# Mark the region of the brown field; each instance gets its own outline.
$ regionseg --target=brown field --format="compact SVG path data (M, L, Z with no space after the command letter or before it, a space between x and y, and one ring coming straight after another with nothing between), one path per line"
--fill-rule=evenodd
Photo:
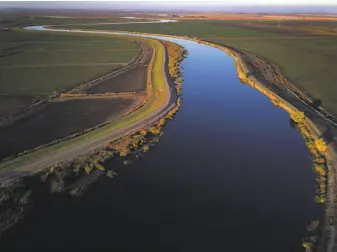
M147 67L143 66L138 66L131 69L121 74L114 78L106 80L93 87L86 90L86 93L91 94L103 93L110 92L137 92L144 91L146 87L147 73Z
M117 76L103 81L94 86L84 91L89 94L93 94L111 92L139 92L144 91L146 87L147 75L147 67L150 62L153 53L152 48L144 43L142 43L142 47L144 52L143 57L140 59L139 63L132 67L127 71L122 73Z
M95 126L115 119L128 112L132 105L138 103L138 100L128 99L112 99L108 100L102 99L89 99L87 100L77 100L49 103L36 113L7 126L0 127L0 158L8 157L53 141L59 139L66 137L73 134L78 133Z
M0 94L0 121L4 119L4 118L8 118L11 115L15 114L19 112L23 109L31 104L32 100L36 99L38 97L26 96L22 96L18 97L14 96L1 96Z

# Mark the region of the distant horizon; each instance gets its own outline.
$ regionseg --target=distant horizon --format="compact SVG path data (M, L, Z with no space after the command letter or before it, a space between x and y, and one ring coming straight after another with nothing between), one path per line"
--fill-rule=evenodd
M287 13L294 14L292 13L306 14L304 13L337 14L337 4L291 4L287 5L271 4L243 4L244 0L235 0L236 4L225 2L213 1L203 2L179 1L181 2L155 1L84 1L79 5L79 1L49 1L45 2L39 1L0 1L0 9L15 9L58 10L87 10L126 11L173 11L196 12L217 12L230 13L234 12L251 13L266 13L270 12Z

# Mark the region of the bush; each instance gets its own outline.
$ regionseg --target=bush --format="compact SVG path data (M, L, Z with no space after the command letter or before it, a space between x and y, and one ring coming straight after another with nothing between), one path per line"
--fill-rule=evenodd
M84 168L85 172L88 174L90 174L92 171L93 169L94 168L89 165L86 165Z
M112 179L113 178L117 177L119 175L117 173L110 170L106 173L106 176Z
M315 140L315 145L318 151L322 152L326 152L327 150L327 146L325 142L322 138L319 138Z
M142 148L143 152L148 152L150 148L150 146L148 145L144 145Z
M304 112L298 111L294 111L296 112L292 112L291 115L291 119L297 123L303 123L305 118L305 116Z
M103 171L105 171L105 168L100 164L99 163L95 163L94 165L96 169Z

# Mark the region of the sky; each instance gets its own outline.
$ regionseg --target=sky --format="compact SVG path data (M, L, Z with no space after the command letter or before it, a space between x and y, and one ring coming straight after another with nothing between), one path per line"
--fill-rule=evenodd
M221 12L248 12L252 13L257 12L269 13L274 13L278 12L283 13L314 13L337 14L337 0L217 0L200 1L184 0L125 0L121 1L107 0L101 0L97 1L93 0L89 1L83 1L79 4L76 0L66 1L68 0L61 0L55 1L51 0L43 1L27 1L23 0L19 1L8 0L6 1L0 0L0 9L13 8L46 9L61 9L112 10L137 10L144 11L148 10L161 11L193 11L200 12L204 11Z
M134 2L151 3L155 5L159 4L172 5L180 5L189 3L195 5L211 5L209 4L222 5L267 5L271 6L274 5L284 5L282 6L289 5L337 5L337 0L229 0L207 1L183 0L184 1L178 0L169 0L171 1L165 0L123 0L123 2ZM122 2L119 0L105 0L105 2ZM0 2L17 2L14 0L10 0L4 1L0 0ZM93 0L89 2L102 2L102 0L98 1ZM42 2L52 2L52 0L45 0ZM60 0L63 2L67 2L67 0Z

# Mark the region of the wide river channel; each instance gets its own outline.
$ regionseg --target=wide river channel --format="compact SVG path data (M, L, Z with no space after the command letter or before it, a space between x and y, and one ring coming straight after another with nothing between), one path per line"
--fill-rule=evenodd
M24 219L0 237L0 247L17 247L28 246L33 249L43 246L57 247L110 248L116 251L226 251L292 252L303 251L301 247L302 239L308 234L306 227L313 220L322 218L323 210L314 200L316 182L308 151L299 132L290 126L288 114L281 109L273 106L268 98L239 81L233 59L221 50L202 44L182 39L162 37L185 47L189 53L183 64L184 74L182 106L175 119L166 125L160 142L142 158L125 167L118 161L111 161L106 164L116 166L119 171L119 177L112 180L102 176L82 197L73 197L67 194L53 194L42 192L35 194L33 207Z

